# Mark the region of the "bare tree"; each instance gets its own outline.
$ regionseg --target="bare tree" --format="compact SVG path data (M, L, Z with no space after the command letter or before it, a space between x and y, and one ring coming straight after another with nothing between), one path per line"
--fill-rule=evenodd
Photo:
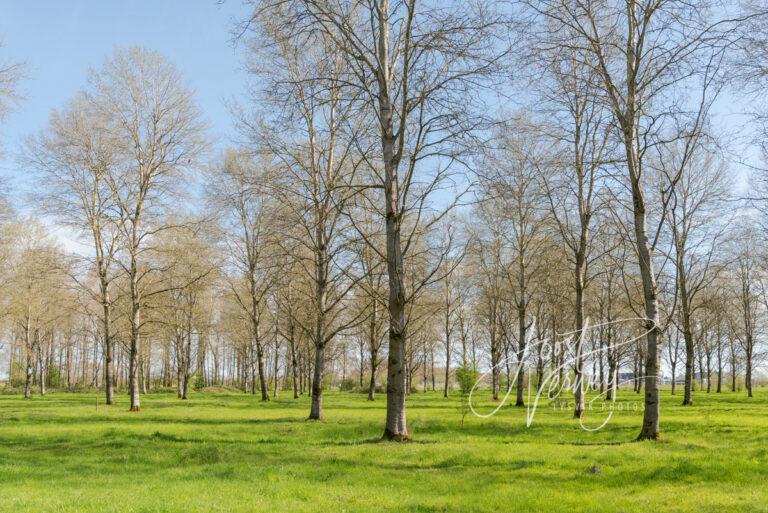
M67 280L66 267L66 260L45 229L40 223L32 219L21 219L14 253L11 258L12 268L9 278L9 284L15 292L13 297L6 299L5 310L20 332L24 357L24 397L30 399L32 392L32 380L36 370L41 395L46 395L45 384L48 359L44 357L47 331L60 314L64 298L61 293L65 288Z
M18 92L18 84L22 77L23 67L23 63L14 62L7 62L0 59L0 122L9 113L20 99ZM0 38L0 51L4 47L3 42Z
M350 249L354 233L346 213L347 205L358 191L354 186L356 173L363 161L357 149L360 129L352 118L355 111L354 103L342 98L343 88L338 84L345 68L344 55L327 40L295 38L280 25L261 23L263 37L253 41L255 53L250 68L264 86L256 105L269 105L271 110L257 121L243 120L244 127L256 145L268 148L281 172L270 185L269 192L280 198L287 215L285 222L300 229L286 229L286 250L297 252L297 270L307 272L314 285L307 300L312 304L310 325L301 325L315 345L310 413L309 419L323 419L323 393L327 346L339 335L355 327L360 318L343 314L344 302L355 284L348 269L353 265ZM312 80L317 76L325 77L324 81Z
M753 397L753 377L758 329L760 302L758 296L758 289L760 282L759 254L757 250L757 240L755 232L745 225L745 229L741 231L741 246L736 257L736 267L734 271L735 285L735 303L739 318L734 323L734 334L744 353L744 360L745 370L744 385L747 391L748 397Z
M272 22L291 29L292 36L302 38L312 33L332 43L345 60L345 76L335 84L351 92L348 97L357 99L361 110L376 121L381 144L378 159L368 158L377 182L365 185L382 190L383 216L386 222L386 260L388 269L390 318L387 385L387 417L384 437L393 440L408 439L405 409L406 304L409 293L405 290L403 259L410 248L412 235L402 231L409 215L421 220L429 193L439 187L448 171L457 161L461 143L476 125L475 109L480 101L478 86L494 71L505 52L494 33L501 27L502 18L487 2L444 5L422 1L354 1L342 4L304 0L255 2L257 14L246 22L245 29L262 14ZM424 185L416 187L415 179L430 160L438 167L437 172L423 178ZM415 222L410 230L418 228L421 223Z
M498 150L488 155L481 178L481 189L485 201L490 201L504 220L505 229L503 250L505 254L504 274L507 280L508 298L516 312L517 328L516 336L517 346L515 353L518 367L516 406L524 406L523 394L524 380L524 355L530 327L534 321L530 307L535 289L534 285L536 278L544 268L542 255L551 248L545 229L546 197L539 178L541 167L546 165L547 155L544 139L537 137L530 124L521 121L508 127L497 139Z
M686 353L685 378L683 405L693 405L692 389L694 352L694 318L697 311L706 305L700 295L716 278L721 267L713 265L719 243L728 224L722 217L722 209L729 184L725 177L725 166L703 146L704 140L695 142L695 148L689 149L679 144L659 159L660 165L668 175L679 175L670 192L671 199L666 215L672 238L672 257L676 273L679 315Z
M265 193L267 181L271 179L273 170L267 156L254 157L250 152L229 150L222 167L214 172L211 185L212 195L212 207L223 213L222 222L225 243L237 275L229 279L230 289L237 304L247 316L250 327L247 347L253 347L256 358L250 358L247 366L258 371L261 396L262 401L269 401L265 363L266 339L263 328L263 318L267 312L267 300L272 286L278 282L281 250L274 234L278 224L276 220L281 213L274 200Z
M368 386L368 401L375 401L377 374L383 357L382 352L385 335L386 321L386 294L384 264L379 257L379 252L375 252L369 245L376 244L383 245L383 234L377 232L372 218L369 216L358 221L358 228L366 230L366 238L368 242L359 241L355 249L362 279L357 282L356 298L363 303L357 307L365 310L364 322L360 325L358 336L367 352L368 365L370 374Z
M118 166L105 176L119 221L120 241L118 262L127 276L130 301L129 386L132 411L139 411L139 358L141 347L143 284L152 271L145 266L145 254L152 239L163 226L158 217L181 172L191 167L204 148L203 130L191 93L185 86L178 70L159 54L142 48L129 48L116 51L100 70L91 73L85 97L104 121L104 128L113 144L118 144L124 157Z
M117 250L121 219L118 215L108 178L125 159L121 142L114 140L107 126L110 121L82 94L76 97L64 111L53 113L47 131L28 142L26 160L39 171L38 182L42 212L55 218L59 223L73 228L90 239L93 257L84 259L97 278L98 290L92 290L88 281L80 284L101 306L101 327L104 352L104 380L107 405L114 402L114 375L112 321L114 299L112 285L116 272L114 261Z
M505 218L499 215L497 203L487 200L478 203L473 209L473 218L480 221L466 227L470 237L469 260L473 268L478 290L477 316L481 319L487 335L491 377L491 392L493 400L498 400L500 387L501 339L499 327L505 284L505 272L506 260L504 239L507 227Z
M593 231L597 214L601 208L601 193L606 181L606 162L610 157L609 129L606 110L599 98L599 78L592 67L581 62L582 55L567 48L556 47L548 52L545 71L552 79L552 84L544 91L552 110L542 129L558 148L559 154L543 169L542 178L546 196L557 232L565 245L573 268L576 351L574 368L575 418L583 417L585 409L584 400L582 335L585 321L585 294L592 277L589 272L589 263L600 255L594 255Z

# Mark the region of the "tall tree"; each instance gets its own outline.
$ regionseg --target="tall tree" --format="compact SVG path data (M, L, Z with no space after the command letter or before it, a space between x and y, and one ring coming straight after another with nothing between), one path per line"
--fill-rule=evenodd
M744 361L745 369L744 384L748 397L753 397L753 377L758 329L759 308L758 289L760 281L760 274L759 261L761 257L757 250L757 234L745 224L745 229L741 230L741 237L742 244L736 257L736 266L733 273L736 282L735 293L735 303L739 318L735 322L734 334L744 353Z
M258 123L244 123L256 147L265 146L275 158L275 163L282 171L268 190L280 198L287 216L284 220L294 229L285 229L287 251L298 251L298 269L307 272L313 284L307 301L312 304L310 325L302 326L315 346L310 412L309 419L323 419L323 393L328 347L336 336L354 327L359 318L342 314L345 301L355 282L350 276L349 269L353 261L349 256L353 231L346 214L347 206L357 191L354 178L363 161L357 147L360 143L360 119L354 120L355 105L341 97L345 89L338 84L345 71L344 55L330 42L311 33L296 39L280 25L262 23L262 38L253 40L255 54L249 65L263 90L255 100L257 105L270 107ZM318 76L325 77L322 82L313 79Z
M145 257L152 239L164 225L162 220L163 208L171 190L179 183L180 173L191 168L204 149L203 128L190 90L186 88L178 69L158 53L134 47L115 51L112 57L98 70L91 73L85 97L95 110L99 119L104 119L104 128L113 144L120 145L124 158L113 171L105 176L120 223L118 262L127 276L127 291L130 299L129 372L130 411L139 411L139 358L141 350L142 305L145 298L142 288L150 273L146 265Z
M690 147L679 144L659 159L659 166L668 176L680 174L679 179L675 180L670 192L671 200L666 215L671 234L672 260L675 265L679 315L685 347L685 379L683 405L692 405L695 322L696 312L706 305L702 293L717 277L720 266L714 265L719 243L728 224L723 218L723 207L729 185L725 176L725 167L712 152L707 150L704 138L699 138Z
M253 156L250 152L229 150L220 169L215 170L211 180L212 207L221 213L221 223L227 252L231 255L231 263L237 271L237 276L229 277L230 289L237 304L247 316L250 327L247 346L252 347L255 358L248 358L247 366L258 372L261 401L269 401L265 362L266 342L264 326L268 296L273 285L277 283L281 266L280 257L282 251L276 238L277 218L281 213L274 200L266 192L266 184L274 175L268 156Z
M102 340L104 351L104 376L106 404L114 404L114 343L112 329L113 306L115 298L112 285L116 275L115 260L122 220L118 213L108 179L126 159L123 143L114 139L108 127L110 120L83 94L78 94L63 111L53 113L46 131L28 142L26 160L39 171L38 190L42 212L53 217L56 221L77 231L90 239L94 257L83 259L97 278L97 288L93 290L90 281L80 282L83 287L101 306L100 319Z
M507 231L504 235L504 251L507 261L503 272L507 280L508 297L515 311L517 324L515 354L518 368L516 406L524 406L523 396L526 346L530 334L529 329L534 321L530 307L535 289L534 281L544 268L543 254L549 249L549 241L545 233L545 218L546 200L539 176L541 167L546 165L547 154L544 139L537 137L529 123L523 121L511 126L499 137L495 146L498 150L489 155L481 179L482 189L485 199L496 205L498 215L503 217Z
M381 212L386 225L386 256L389 291L388 310L390 316L387 388L387 412L384 438L403 441L408 438L405 404L406 390L406 324L407 296L403 259L410 248L411 235L408 231L408 216L420 220L426 198L442 183L448 169L456 163L461 143L477 125L475 113L482 100L478 86L496 69L507 48L501 48L497 34L503 19L489 2L445 4L422 1L382 0L374 2L355 0L342 4L303 0L254 2L256 15L246 21L246 26L262 16L286 28L293 38L312 32L333 44L345 62L345 76L332 82L346 90L363 112L376 121L380 147L377 158L369 157L376 181L366 186L383 190ZM415 187L415 179L430 160L438 171L421 179L426 185ZM410 223L414 230L421 223Z
M557 232L566 247L573 268L575 357L574 370L575 418L582 418L585 411L583 373L583 351L586 291L592 276L589 271L589 265L596 257L593 246L595 221L601 208L601 194L606 185L606 162L610 157L609 129L606 110L600 99L598 77L593 68L581 61L587 56L567 48L556 47L548 52L545 70L551 78L551 84L544 93L550 105L551 113L543 129L557 146L559 154L546 168L542 174L545 193Z

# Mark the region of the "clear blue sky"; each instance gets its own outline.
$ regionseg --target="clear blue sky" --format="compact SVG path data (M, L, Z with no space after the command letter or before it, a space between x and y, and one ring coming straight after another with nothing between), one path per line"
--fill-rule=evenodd
M25 61L27 78L21 85L23 104L0 125L0 181L16 190L23 190L29 183L25 169L20 169L16 158L23 138L44 128L52 109L59 108L84 85L88 68L97 67L118 47L141 45L158 51L177 64L192 89L220 148L235 136L232 117L225 104L227 100L240 97L245 89L246 76L241 67L241 48L233 48L230 41L233 22L243 18L247 11L241 0L230 0L220 3L215 0L0 0L0 35L6 44L0 51L0 62ZM745 121L737 94L718 100L716 123L729 131L742 132ZM744 186L743 172L734 164L737 183ZM15 195L18 209L24 211L23 196ZM749 155L753 149L738 152Z
M0 62L26 61L26 77L21 85L22 103L0 126L0 179L12 188L18 190L28 185L27 174L17 163L18 148L24 138L44 128L52 110L63 106L85 83L88 67L97 67L118 47L137 45L159 51L178 66L189 85L195 92L197 101L219 146L226 144L234 135L232 117L225 104L227 100L238 97L243 93L246 77L241 68L241 47L235 48L229 43L233 20L241 18L247 11L240 0L228 0L222 4L210 0L0 0L0 37L5 41L0 53ZM16 207L25 211L23 201Z

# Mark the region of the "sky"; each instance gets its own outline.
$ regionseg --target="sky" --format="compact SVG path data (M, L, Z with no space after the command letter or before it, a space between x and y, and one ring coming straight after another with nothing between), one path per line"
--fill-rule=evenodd
M247 77L242 68L242 47L232 46L231 31L235 22L243 19L249 9L238 0L0 0L0 36L5 44L0 50L0 62L24 61L26 77L20 88L23 99L17 110L0 123L0 185L14 192L10 197L19 213L31 213L24 194L32 186L31 173L19 163L18 154L25 138L45 128L52 110L62 108L85 83L89 67L100 66L116 48L138 45L160 52L177 65L195 95L209 127L217 150L232 143L236 135L232 115L227 106L234 99L243 98ZM728 132L741 132L746 122L737 96L726 95L718 101L716 123ZM739 190L746 185L743 167L732 161L731 166ZM750 150L739 147L735 153L752 161Z
M85 85L88 69L100 66L116 48L138 45L158 51L177 65L192 90L218 147L227 145L235 137L233 117L227 106L228 101L241 97L245 89L246 75L242 69L242 48L231 44L231 30L235 22L248 12L240 0L227 0L220 3L215 0L0 0L0 36L5 44L0 50L0 62L25 62L25 76L20 88L22 103L0 125L0 178L11 191L27 191L31 184L30 173L18 163L18 152L25 138L45 128L52 110L61 108ZM13 194L15 206L21 213L29 211L22 194Z

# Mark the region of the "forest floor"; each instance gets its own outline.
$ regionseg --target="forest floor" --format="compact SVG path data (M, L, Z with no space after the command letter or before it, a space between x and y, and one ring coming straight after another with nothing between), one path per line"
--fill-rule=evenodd
M309 398L291 399L289 392L265 404L255 396L233 393L195 393L184 403L170 394L143 395L141 413L128 413L128 400L122 393L113 407L102 406L102 395L55 393L25 401L18 396L0 395L0 512L241 512L318 511L341 512L374 511L401 512L683 512L768 511L768 390L759 388L751 400L743 393L695 393L696 407L680 407L681 396L664 392L661 442L634 442L641 423L641 395L622 390L621 408L604 428L593 433L582 430L569 411L542 401L528 429L525 408L506 407L487 420L468 415L461 429L458 397L444 399L441 393L414 393L408 400L408 423L414 439L409 443L378 442L383 430L384 396L371 403L362 394L330 392L325 395L325 422L308 422ZM597 407L587 416L589 425L599 424L606 415Z

